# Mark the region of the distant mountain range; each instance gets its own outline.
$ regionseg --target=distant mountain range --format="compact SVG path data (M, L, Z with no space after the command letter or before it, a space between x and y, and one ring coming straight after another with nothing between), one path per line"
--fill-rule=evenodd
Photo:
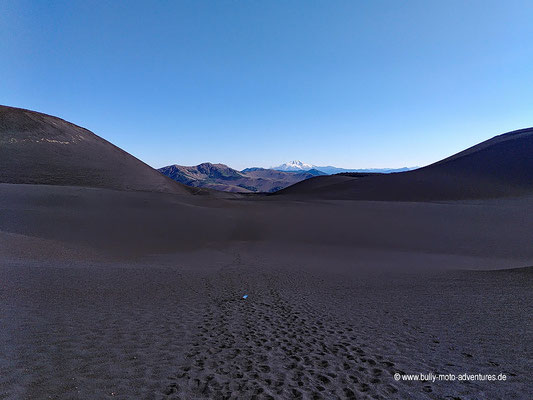
M330 166L324 167L319 167L299 161L292 161L276 167L268 169L257 167L247 168L239 171L222 164L203 163L196 166L171 165L158 169L161 173L176 181L189 186L215 189L220 191L245 193L260 192L271 193L285 188L299 182L316 176L347 172L370 172L381 173L400 172L409 170L412 168L390 169L344 169Z
M310 164L305 163L298 160L296 160L271 168L275 170L291 172L312 170L311 169L320 171L328 175L339 173L350 172L375 173L386 173L403 172L412 170L418 167L407 167L392 169L394 168L384 168L362 169L350 169L340 168L332 166L317 166Z
M311 177L325 174L313 169L307 171L289 172L260 168L249 168L239 171L222 164L203 163L196 166L189 166L173 165L165 167L159 169L159 171L171 179L189 186L207 188L230 192L250 193L257 192L274 192Z
M274 169L250 168L238 171L221 164L206 163L195 167L169 166L157 171L141 161L86 129L52 116L24 109L0 106L0 183L17 184L73 186L110 189L122 191L160 192L184 195L204 194L214 197L228 195L223 193L201 189L203 187L242 192L274 192L282 198L311 199L321 198L345 200L430 201L532 196L533 189L533 128L527 128L500 135L428 166L401 173L370 173L366 170L328 175L316 168L305 171L278 171ZM292 161L286 168L300 166L307 168L312 165ZM343 169L335 168L335 172Z

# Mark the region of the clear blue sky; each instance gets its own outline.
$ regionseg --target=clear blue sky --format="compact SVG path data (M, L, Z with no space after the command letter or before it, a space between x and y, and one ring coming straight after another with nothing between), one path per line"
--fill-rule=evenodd
M347 168L412 166L430 163L500 133L533 125L533 1L397 1L363 0L337 1L225 0L161 1L0 1L0 103L54 114L89 129L157 168L172 163L191 165L206 161L225 163L233 167L270 166L294 159L320 165L333 165Z

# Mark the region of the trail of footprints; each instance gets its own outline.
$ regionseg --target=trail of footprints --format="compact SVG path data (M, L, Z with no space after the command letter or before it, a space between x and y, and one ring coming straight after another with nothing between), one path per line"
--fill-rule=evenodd
M343 326L318 316L303 305L299 311L273 290L256 300L240 300L235 292L218 298L212 297L199 328L200 334L191 344L184 363L170 380L164 392L165 397L176 399L337 399L356 399L363 398L386 399L394 396L398 391L390 382L394 364L378 355L372 357L357 345L356 333L351 327Z

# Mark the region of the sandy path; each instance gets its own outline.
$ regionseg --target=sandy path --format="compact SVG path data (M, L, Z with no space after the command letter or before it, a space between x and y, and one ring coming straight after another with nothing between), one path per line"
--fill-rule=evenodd
M352 327L340 323L315 309L310 298L302 298L299 292L288 293L284 285L295 285L294 277L279 271L254 274L249 266L243 266L238 256L235 263L220 270L216 275L206 279L205 284L209 300L203 316L198 337L194 339L186 356L186 360L167 389L166 394L190 398L192 392L195 398L304 398L355 398L357 393L389 395L398 391L393 385L383 384L381 377L385 370L392 371L393 363L380 357L376 361L357 346L357 335ZM246 292L253 293L246 300L241 297Z

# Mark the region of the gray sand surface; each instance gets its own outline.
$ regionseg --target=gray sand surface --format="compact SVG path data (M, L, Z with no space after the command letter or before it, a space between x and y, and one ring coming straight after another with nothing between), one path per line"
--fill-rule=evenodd
M270 256L263 259L259 250L242 245L224 252L209 252L182 259L177 255L154 258L148 263L5 263L0 269L2 309L0 315L2 323L0 367L0 392L4 398L32 399L47 398L148 398L201 399L304 398L308 399L357 398L405 399L482 398L523 399L529 394L533 364L532 338L533 272L529 269L502 271L443 271L422 274L384 270L364 273L333 265L316 268ZM397 382L393 373L431 373L507 374L507 382Z
M329 201L306 202L274 199L228 200L101 189L2 184L0 194L0 399L170 398L175 399L292 399L372 398L377 399L525 399L531 393L533 276L531 268L508 269L533 265L532 227L533 207L530 198L424 203ZM505 382L407 382L394 380L394 374L506 374Z

